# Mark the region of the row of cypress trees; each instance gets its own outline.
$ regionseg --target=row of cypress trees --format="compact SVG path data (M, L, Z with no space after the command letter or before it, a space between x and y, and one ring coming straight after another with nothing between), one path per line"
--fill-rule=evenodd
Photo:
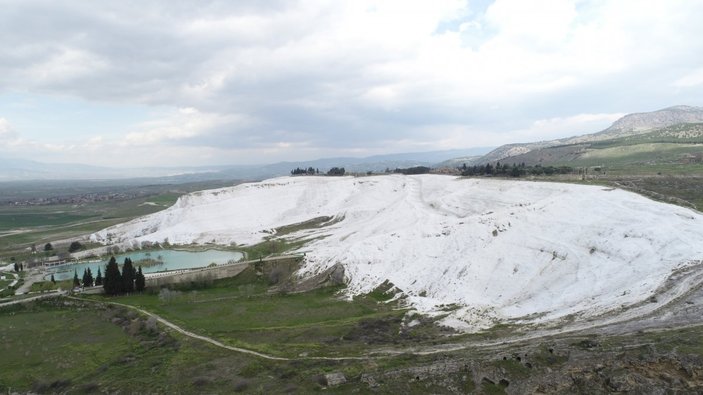
M107 264L103 281L103 287L107 295L117 295L125 293L142 292L145 288L145 279L140 265L136 270L130 258L125 258L121 274L114 255Z
M74 271L73 286L78 288L82 284L84 287L103 286L104 290L107 295L116 295L125 293L142 292L145 288L145 276L143 275L141 266L135 269L130 258L126 258L121 273L114 255L107 264L104 278L99 267L95 279L90 268L85 269L81 281L78 276L77 271Z
M78 288L81 284L85 287L100 286L103 282L102 274L99 267L97 275L94 279L91 268L85 268L82 278L82 283L78 277L77 271L74 270L73 286ZM52 276L52 282L55 282L53 275Z

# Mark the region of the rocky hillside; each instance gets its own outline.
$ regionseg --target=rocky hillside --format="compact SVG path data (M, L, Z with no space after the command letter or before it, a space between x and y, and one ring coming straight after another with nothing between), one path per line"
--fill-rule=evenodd
M674 106L664 109L651 112L629 114L615 121L609 128L597 133L589 134L554 140L528 143L507 144L499 147L471 163L476 164L492 163L509 158L516 162L526 161L537 163L541 163L555 155L560 158L564 157L565 153L549 153L547 158L533 160L535 155L525 155L536 150L560 146L583 144L644 134L654 130L682 124L703 123L703 108L690 106ZM574 152L570 151L565 157L573 156Z
M614 122L612 126L601 133L637 132L660 128L683 123L698 123L703 122L703 108L690 106L676 106L656 111L643 113L636 113L627 115Z

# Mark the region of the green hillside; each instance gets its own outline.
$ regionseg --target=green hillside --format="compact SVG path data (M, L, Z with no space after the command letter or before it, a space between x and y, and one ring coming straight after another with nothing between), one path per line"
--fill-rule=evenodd
M643 175L652 174L665 174L678 175L703 174L703 123L681 124L658 129L641 134L604 140L548 147L535 150L500 160L505 163L524 163L528 165L557 166L568 166L576 168L596 168L601 171L613 174Z

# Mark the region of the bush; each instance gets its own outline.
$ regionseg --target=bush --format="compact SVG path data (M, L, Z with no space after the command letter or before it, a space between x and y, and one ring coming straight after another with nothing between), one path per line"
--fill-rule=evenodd
M327 173L327 175L332 176L342 176L345 174L345 170L344 168L332 167Z
M249 381L244 379L237 381L234 385L233 390L236 392L242 392L246 390L249 386Z
M84 248L82 244L79 242L78 241L74 241L69 245L68 252L71 253L78 251Z
M393 173L398 173L406 175L424 174L428 174L431 170L431 168L424 166L415 166L417 167L412 167L404 169L396 168Z
M175 290L171 290L168 288L162 288L159 293L158 297L161 302L164 303L170 303L180 297L181 293L180 291Z
M279 283L283 278L285 274L285 270L283 268L279 267L274 267L270 272L268 277L270 285L274 285Z

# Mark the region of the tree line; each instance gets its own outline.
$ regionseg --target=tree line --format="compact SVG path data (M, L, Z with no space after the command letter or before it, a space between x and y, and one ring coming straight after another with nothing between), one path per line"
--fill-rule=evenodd
M295 169L291 170L291 175L314 175L319 174L319 169L318 169L311 167L305 169L297 167Z
M424 166L414 166L416 167L404 168L397 168L392 172L395 173L407 175L424 174L429 174L432 169L428 167Z
M543 166L539 165L531 166L526 166L524 162L520 164L513 163L512 165L497 163L493 167L490 163L483 165L468 166L464 163L460 169L462 176L492 175L501 176L519 177L527 175L543 175L566 174L573 173L574 168L567 166Z
M306 169L297 167L291 170L291 175L319 175L320 173L319 169L311 167ZM329 176L343 176L345 173L345 169L342 167L332 167L327 173L323 173Z

